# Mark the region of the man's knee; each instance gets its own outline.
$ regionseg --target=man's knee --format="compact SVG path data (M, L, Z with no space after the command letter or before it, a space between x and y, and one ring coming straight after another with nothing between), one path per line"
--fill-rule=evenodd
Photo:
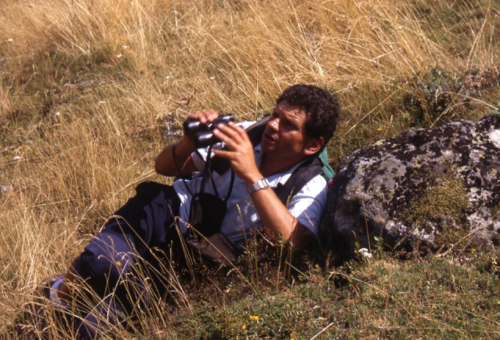
M95 239L85 249L76 262L74 267L75 271L81 278L88 285L95 291L101 294L112 291L130 270L130 267L135 256L129 248L122 250L116 249L113 242L107 243L100 242ZM118 240L118 249L120 244L120 240Z

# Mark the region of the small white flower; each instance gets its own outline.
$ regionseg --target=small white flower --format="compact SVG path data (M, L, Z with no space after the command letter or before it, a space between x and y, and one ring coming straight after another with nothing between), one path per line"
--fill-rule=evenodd
M7 42L13 42L13 40L14 39L11 38L7 39Z
M14 155L13 160L18 160L22 157L18 156L15 156Z
M367 258L371 258L373 256L369 251L367 248L362 248L357 251L364 257Z
M171 76L166 76L165 79L169 79L170 77Z
M216 78L212 76L212 77L209 78L212 80L214 80Z
M60 115L60 112L55 112L55 115L58 116Z
M119 54L115 57L117 58L121 58L122 56L122 54Z

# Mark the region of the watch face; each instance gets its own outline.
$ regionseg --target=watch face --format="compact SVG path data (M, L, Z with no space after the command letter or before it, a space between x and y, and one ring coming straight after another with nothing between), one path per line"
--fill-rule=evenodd
M262 179L258 181L256 187L258 188L256 189L261 189L265 187L265 183L264 179Z
M270 188L270 185L266 178L262 178L248 188L248 191L250 194L254 192L259 190L264 189Z

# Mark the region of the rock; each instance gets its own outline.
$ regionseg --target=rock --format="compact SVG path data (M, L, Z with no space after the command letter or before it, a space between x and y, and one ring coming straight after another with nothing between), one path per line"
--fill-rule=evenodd
M376 245L374 237L380 237L389 248L413 249L418 244L418 249L434 251L458 243L465 245L469 243L488 249L500 245L500 115L489 115L476 123L466 120L448 123L433 129L409 129L396 138L381 140L356 151L341 160L328 195L327 207L321 226L322 231L333 235L336 240L346 244L352 255L356 247L372 248Z

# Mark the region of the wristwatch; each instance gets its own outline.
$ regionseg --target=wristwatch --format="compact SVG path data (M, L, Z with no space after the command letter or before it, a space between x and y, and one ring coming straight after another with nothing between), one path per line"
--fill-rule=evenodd
M248 193L251 194L256 191L263 189L266 189L271 187L270 184L266 178L261 178L263 179L260 179L255 183L248 187Z

